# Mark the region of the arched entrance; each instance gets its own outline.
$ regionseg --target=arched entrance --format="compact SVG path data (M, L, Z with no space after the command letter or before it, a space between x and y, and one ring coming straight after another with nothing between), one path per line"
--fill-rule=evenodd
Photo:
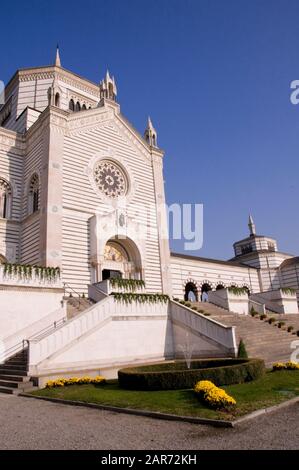
M186 286L185 284L185 289L184 300L187 301L198 301L198 290L196 284L192 282L187 282Z
M127 238L124 239L112 238L107 241L104 250L104 256L102 267L102 280L118 277L137 279L142 279L142 270L141 257L137 245L131 240Z
M208 301L208 292L212 290L212 286L210 284L206 283L203 283L201 289L201 301L205 302Z

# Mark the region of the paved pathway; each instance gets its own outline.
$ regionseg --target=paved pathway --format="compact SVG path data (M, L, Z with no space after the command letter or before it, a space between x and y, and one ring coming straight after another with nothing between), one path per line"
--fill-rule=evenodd
M103 450L132 449L163 450L188 449L192 450L217 449L299 449L299 404L294 405L279 412L253 420L233 429L219 429L206 426L158 420L98 410L59 404L29 398L0 394L0 449L94 449Z

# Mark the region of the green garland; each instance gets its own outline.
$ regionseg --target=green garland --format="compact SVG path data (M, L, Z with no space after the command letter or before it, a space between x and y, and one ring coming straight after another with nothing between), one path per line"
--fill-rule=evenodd
M234 294L235 295L240 296L248 293L248 289L245 287L230 286L229 288L228 286L228 291Z
M49 280L54 280L60 277L60 267L45 267L33 265L27 265L8 263L4 263L4 276L15 276L21 279L32 279L33 274L37 277L42 280L44 279Z
M152 304L157 303L167 303L169 300L169 296L164 294L156 293L137 293L129 292L125 293L121 292L112 292L111 295L114 296L115 301L120 302L122 302L126 304L132 304L132 302L136 302L144 304L144 303L148 303Z
M109 280L113 288L118 287L118 288L127 290L131 292L133 292L137 290L145 288L145 284L144 280L129 279L119 278L113 278Z
M282 288L281 290L284 294L288 295L292 295L296 294L296 289L291 288L287 287L286 288Z

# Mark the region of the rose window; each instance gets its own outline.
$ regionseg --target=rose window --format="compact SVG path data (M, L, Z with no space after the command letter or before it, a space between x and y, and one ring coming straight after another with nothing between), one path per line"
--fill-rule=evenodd
M94 178L97 186L102 193L109 197L116 198L116 197L125 195L127 191L127 179L124 173L120 167L114 163L110 161L106 160L102 160L95 165L94 170Z

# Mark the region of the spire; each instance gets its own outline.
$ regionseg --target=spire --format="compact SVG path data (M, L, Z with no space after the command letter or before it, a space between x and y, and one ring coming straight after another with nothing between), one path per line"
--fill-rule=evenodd
M56 49L55 65L56 66L57 66L61 67L61 63L59 49L58 43Z
M114 77L111 78L108 69L107 69L105 78L101 81L99 86L100 90L100 97L102 98L106 98L111 100L116 101L117 91L117 89Z
M147 127L148 130L154 130L154 129L150 116L148 116Z
M157 133L152 123L150 116L148 116L147 125L147 127L144 134L145 139L148 143L150 146L157 147Z
M248 226L250 231L250 236L252 236L256 235L256 230L255 223L254 223L252 215L250 213L249 218Z

